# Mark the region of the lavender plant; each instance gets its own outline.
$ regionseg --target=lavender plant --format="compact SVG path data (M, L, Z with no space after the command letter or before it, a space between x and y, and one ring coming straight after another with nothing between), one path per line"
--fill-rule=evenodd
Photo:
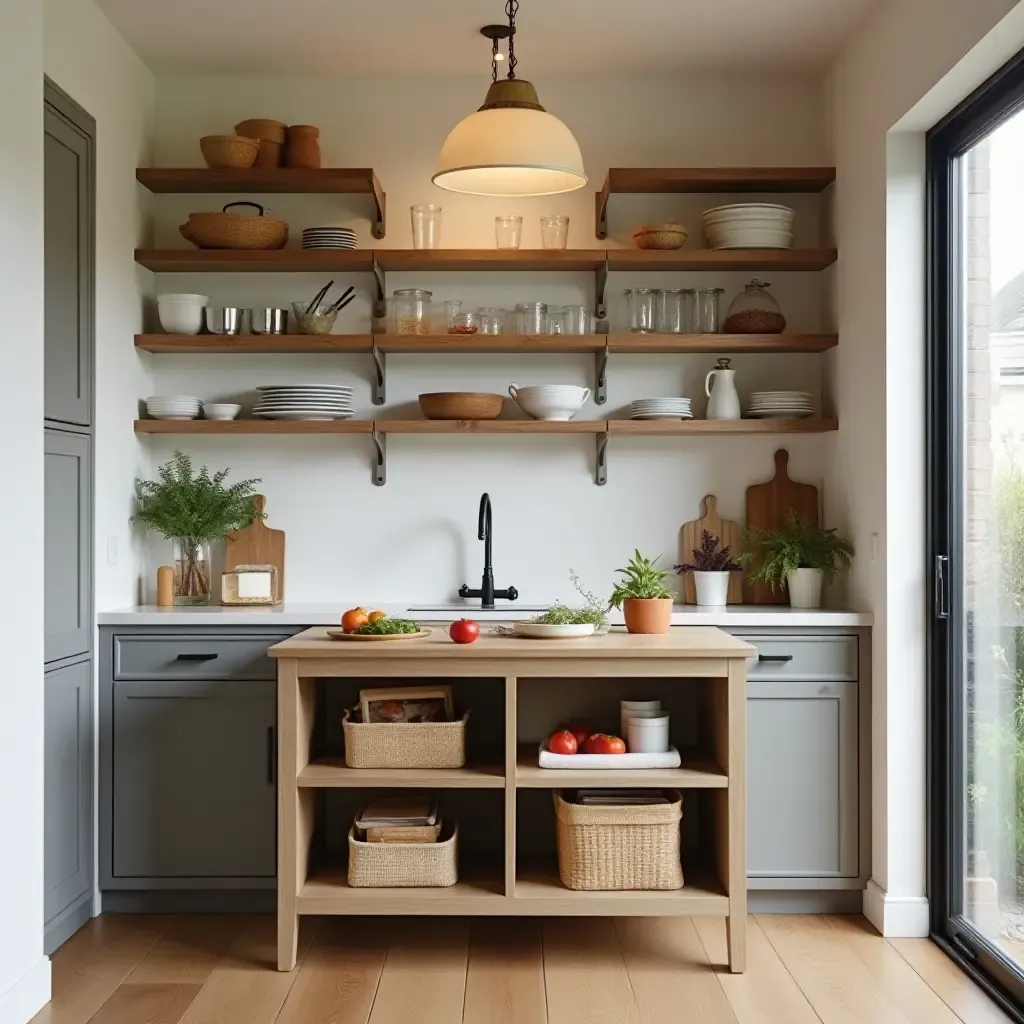
M702 530L701 547L692 550L693 562L674 566L676 573L680 574L698 572L736 572L742 570L742 566L732 556L730 546L722 547L720 539L712 534L707 530Z

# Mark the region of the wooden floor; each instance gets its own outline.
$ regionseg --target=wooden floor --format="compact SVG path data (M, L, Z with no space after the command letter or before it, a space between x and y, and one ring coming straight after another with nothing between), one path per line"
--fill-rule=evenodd
M748 972L742 976L727 973L724 922L720 919L356 919L304 919L299 951L300 967L288 975L275 971L275 928L270 917L110 917L97 918L53 956L53 1001L34 1018L34 1024L366 1024L813 1024L992 1024L1010 1020L928 940L882 940L861 917L758 916L750 919Z

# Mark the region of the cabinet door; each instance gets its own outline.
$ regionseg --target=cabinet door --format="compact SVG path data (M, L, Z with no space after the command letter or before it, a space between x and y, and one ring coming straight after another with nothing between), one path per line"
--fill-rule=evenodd
M44 416L48 419L83 425L91 423L91 393L93 317L92 280L92 203L91 138L47 104L44 123L44 245L45 299L43 312L45 337L44 354Z
M90 499L89 494L91 439L86 435L47 429L44 438L45 466L44 531L45 660L49 662L88 653L91 648L90 579L91 555Z
M48 922L91 888L92 738L90 701L92 661L85 661L44 673L44 839L45 917Z
M113 689L113 877L188 879L272 878L276 872L276 793L274 770L275 683L265 682L115 682Z
M855 683L753 682L748 686L748 873L749 877L795 878L850 878L858 876L858 742L857 687Z

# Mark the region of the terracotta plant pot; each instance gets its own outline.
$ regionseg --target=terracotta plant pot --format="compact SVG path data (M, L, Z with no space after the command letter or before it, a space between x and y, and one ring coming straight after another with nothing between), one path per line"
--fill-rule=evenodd
M631 633L644 634L660 634L669 633L673 603L672 598L657 598L653 599L624 599L623 609L627 631Z

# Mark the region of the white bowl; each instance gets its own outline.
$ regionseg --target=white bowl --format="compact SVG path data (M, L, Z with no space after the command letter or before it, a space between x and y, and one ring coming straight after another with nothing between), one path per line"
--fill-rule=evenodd
M203 403L203 410L205 418L212 420L233 420L241 413L241 405L229 403Z
M509 387L509 394L515 400L522 410L535 419L545 421L569 421L582 408L590 394L590 389L581 387L568 385L544 385L525 387L520 387L513 383Z
M518 635L528 638L539 639L562 639L581 638L593 635L595 628L593 624L545 624L522 621L515 623L515 628Z
M158 307L158 315L161 326L165 332L173 334L190 335L198 335L202 329L204 321L204 306L177 302L159 302Z
M163 304L178 303L203 307L209 303L209 297L204 295L189 293L165 293L157 296L157 300L158 304Z

